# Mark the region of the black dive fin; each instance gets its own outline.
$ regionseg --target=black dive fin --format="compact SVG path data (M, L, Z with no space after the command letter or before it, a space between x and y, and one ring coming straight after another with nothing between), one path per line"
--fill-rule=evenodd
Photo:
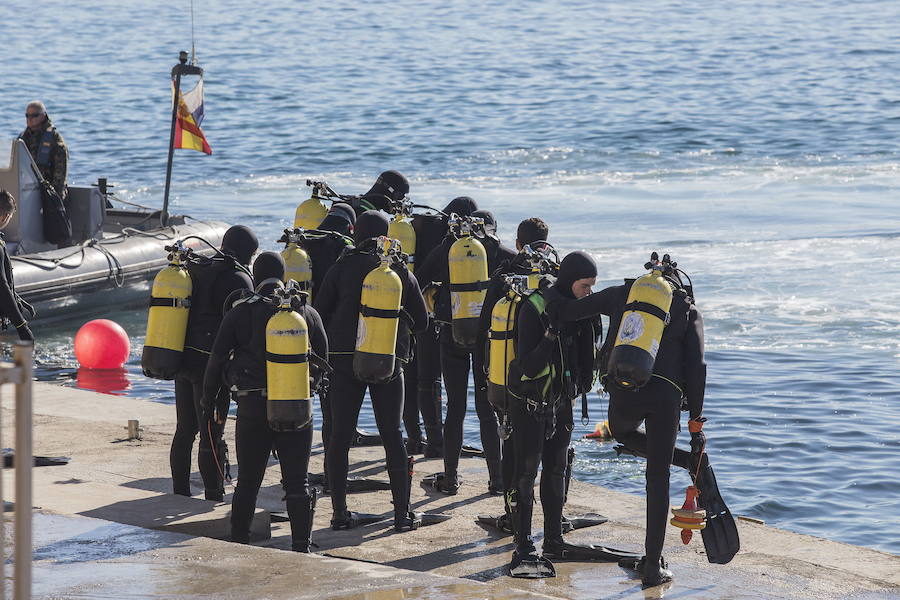
M545 539L543 546L543 555L554 560L575 561L618 562L624 560L639 560L641 555L613 548L592 544L575 544L564 542L550 542Z
M374 491L391 490L389 481L367 478L349 478L347 481L347 493L358 493Z
M706 526L701 533L707 556L708 562L718 564L728 564L740 549L739 537L735 521L720 494L713 471L709 463L708 454L704 454L702 465L695 480L695 484L699 492L698 504L707 511L707 521ZM618 455L630 455L645 458L644 454L634 449L622 445L614 448ZM689 454L676 448L676 456L680 451L684 454ZM677 465L685 469L685 465Z
M352 446L356 447L371 446L377 446L382 444L381 436L377 433L370 433L363 430L357 429L352 441Z
M562 525L562 534L568 533L574 530L600 525L605 523L609 520L608 517L595 513L586 513L582 515L570 517L563 516Z
M498 516L482 515L478 515L477 522L480 524L491 528L502 535L513 535L514 532L512 526L510 515L504 513L503 515Z
M447 515L434 513L420 513L418 515L420 522L418 526L421 527L425 527L445 522L451 519L451 515Z
M701 533L709 563L728 564L740 549L740 541L735 521L719 492L714 473L708 462L699 472L695 484L699 492L698 503L700 507L706 510L707 517L706 526Z
M289 518L286 511L269 511L271 523L282 522L289 522Z
M511 577L518 578L526 578L531 579L555 577L556 573L553 563L548 559L535 553L525 554L514 553L512 560L509 566L509 573Z

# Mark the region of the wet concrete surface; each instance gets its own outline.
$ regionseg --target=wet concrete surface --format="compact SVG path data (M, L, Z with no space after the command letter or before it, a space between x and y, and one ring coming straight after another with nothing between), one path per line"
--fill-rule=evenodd
M557 578L541 580L512 579L505 574L512 550L512 540L476 523L477 514L500 514L501 499L487 494L487 475L482 458L463 458L459 467L465 480L458 496L441 496L422 483L422 476L441 470L441 460L417 460L412 499L416 510L452 515L449 521L398 535L391 526L392 508L388 490L350 495L350 510L382 514L385 521L350 531L330 531L331 506L328 496L319 498L313 537L319 545L318 556L289 553L289 525L282 522L271 523L271 538L249 547L200 536L226 537L224 518L231 495L206 514L207 501L169 495L168 451L174 426L174 407L36 383L35 454L72 456L69 465L35 470L35 504L40 507L35 528L35 598L347 598L371 600L401 598L710 598L900 598L900 557L741 521L742 552L728 565L709 565L699 539L682 546L676 528L670 528L664 552L677 580L666 586L643 591L633 574L610 563L557 563ZM610 517L609 523L567 534L569 540L596 543L640 553L643 540L644 499L573 481L566 513L598 512ZM186 535L170 531L153 531L127 524L139 513L150 522L164 522L181 511L194 512L205 528ZM351 450L352 476L386 479L383 449L376 447ZM284 511L279 468L272 460L257 505L267 511ZM145 434L142 440L124 440L126 420L139 418ZM321 472L321 445L316 445L310 471ZM4 397L3 432L8 436L9 400ZM4 487L10 500L12 471L4 472ZM202 483L196 470L192 475L194 492L202 493ZM540 504L535 507L535 533L540 539Z

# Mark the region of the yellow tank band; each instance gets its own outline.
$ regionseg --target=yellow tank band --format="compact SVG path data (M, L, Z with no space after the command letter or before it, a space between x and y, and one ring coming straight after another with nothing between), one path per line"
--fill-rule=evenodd
M24 320L19 324L14 327L17 329L27 324L27 321Z

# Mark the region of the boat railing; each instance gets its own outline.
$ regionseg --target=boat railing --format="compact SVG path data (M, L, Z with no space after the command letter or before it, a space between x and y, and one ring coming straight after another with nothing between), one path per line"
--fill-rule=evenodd
M0 362L0 393L8 387L2 384L12 384L15 389L14 465L15 469L13 535L13 599L18 600L30 600L32 579L32 477L33 459L32 392L33 342L16 342L13 362ZM7 524L5 518L0 520L0 600L7 600L5 575L7 550L5 546ZM4 513L7 507L2 484L4 478L0 477L0 497L3 501ZM0 447L7 447L7 441L0 439Z

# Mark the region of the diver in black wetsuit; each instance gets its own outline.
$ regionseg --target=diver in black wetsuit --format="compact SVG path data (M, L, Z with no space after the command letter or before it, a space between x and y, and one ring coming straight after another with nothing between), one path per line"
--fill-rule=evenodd
M549 232L547 224L537 216L524 220L517 226L516 248L520 253L510 260L505 260L491 275L491 283L487 290L481 314L478 339L474 352L473 363L485 365L482 370L486 372L488 344L488 336L491 326L491 316L495 305L505 294L505 276L510 274L527 275L531 273L531 264L521 252L525 246L537 249L547 245L540 242L546 242ZM511 435L501 441L501 469L502 487L507 500L506 492L514 487L515 459L513 448L513 438ZM509 502L504 502L506 514L502 519L509 519ZM500 525L503 530L511 531L511 525L507 522Z
M406 388L404 408L404 425L409 439L408 450L419 450L423 441L418 416L420 412L424 425L426 442L424 449L424 458L438 458L443 456L443 418L441 402L441 374L439 332L439 323L430 317L426 330L415 334L416 348L414 358L404 372ZM431 252L439 245L448 233L448 215L471 216L478 208L474 200L466 195L453 199L443 210L441 215L416 215L412 223L416 233L416 253L421 258L413 272L418 275ZM420 284L428 284L420 280Z
M447 413L444 425L444 471L435 478L433 487L442 493L453 495L457 493L460 485L457 471L463 440L463 424L467 408L470 361L474 349L458 347L452 337L448 255L450 248L456 240L454 236L448 235L437 248L430 253L420 273L422 285L427 285L433 282L442 282L435 296L435 320L441 324L440 343L441 370L447 395ZM503 488L500 459L500 445L497 418L487 399L486 386L483 364L472 364L475 393L475 405L480 425L480 433L489 472L489 493L502 494ZM512 259L516 253L501 244L495 235L497 226L494 216L488 211L477 210L471 216L484 219L487 236L480 239L487 253L488 273L493 272L503 261Z
M510 575L522 577L552 576L555 572L550 562L537 554L531 535L534 483L539 465L542 465L540 494L544 517L544 551L548 556L562 543L562 514L565 497L565 478L567 453L573 425L572 400L591 389L594 373L594 349L600 334L599 318L591 317L576 321L563 322L559 317L559 306L588 295L597 275L596 266L590 256L582 252L572 252L561 261L557 283L532 294L523 302L517 317L516 358L510 366L510 391L517 397L510 399L510 416L512 421L516 470L515 516L517 545L510 567Z
M257 238L249 228L237 224L228 229L222 239L222 252L226 257L188 265L193 289L181 368L175 379L175 388L177 423L170 450L170 463L174 494L191 496L189 479L191 464L191 452L196 434L200 434L198 465L204 484L204 493L207 500L221 501L224 495L222 467L225 455L222 427L215 423L207 424L200 417L200 402L203 391L203 379L211 347L223 317L225 301L235 290L252 290L252 281L245 271L258 247Z
M276 306L270 301L274 292L283 286L284 262L279 254L267 251L258 257L252 267L257 293L240 301L225 315L212 349L204 380L204 413L210 419L224 425L230 400L228 395L222 396L219 391L226 386L232 386L237 403L236 442L239 476L232 503L231 537L234 542L248 543L251 523L258 494L272 448L278 451L287 510L291 525L292 551L310 552L312 522L315 499L310 493L307 477L313 430L311 423L298 431L274 431L269 427L267 411L266 325L276 311ZM318 313L311 306L294 307L306 321L311 352L320 357L327 357L328 345L325 331ZM319 361L309 360L312 390L321 374Z
M349 204L342 202L334 202L317 230L332 232L338 235L305 239L298 245L309 254L312 272L312 296L315 301L316 291L321 288L326 274L338 259L345 249L352 247L351 238L357 215ZM322 422L321 431L323 447L327 450L331 433L331 413L328 392L320 394L320 403L322 415ZM323 486L328 490L327 475Z
M321 313L328 335L330 346L330 361L334 369L329 392L332 414L332 434L327 456L333 511L332 528L336 530L352 528L368 520L366 516L348 511L346 504L348 457L365 391L368 386L378 429L385 451L395 513L394 526L396 531L406 531L414 527L414 517L408 509L409 490L407 455L402 436L403 387L402 364L409 358L411 332L421 331L427 324L425 304L415 278L405 266L395 265L394 269L403 283L402 310L395 351L396 360L393 378L383 383L367 384L356 378L353 368L353 359L357 337L361 290L366 275L378 265L380 258L373 252L378 236L387 236L388 220L378 211L368 211L358 217L354 233L356 248L345 253L327 274L321 288L314 297L314 304Z
M0 260L2 271L0 278L0 319L3 323L2 328L6 329L8 324L15 328L20 340L33 342L34 338L26 318L33 318L35 309L21 299L15 291L12 266L6 248L2 232L0 232ZM13 195L6 190L0 189L0 229L6 228L17 209L16 201Z
M647 498L645 556L641 569L644 587L649 587L670 581L673 577L661 556L668 518L670 469L675 452L675 464L688 469L690 454L674 448L679 427L682 398L686 400L691 423L702 424L706 374L702 317L693 303L692 292L686 291L679 281L674 281L676 287L669 312L670 322L664 329L653 367L653 374L648 383L638 390L624 390L618 387L612 377L605 377L605 386L610 395L609 424L611 432L618 441L647 458L646 473ZM609 332L601 351L601 371L605 374L610 351L613 347L633 281L597 293L612 296L604 303L612 306ZM692 447L706 445L702 425L692 432ZM643 421L646 433L637 430Z
M409 192L409 182L405 176L395 170L388 170L380 174L371 188L365 194L348 198L358 216L369 210L380 210L390 213L392 204L402 201Z

